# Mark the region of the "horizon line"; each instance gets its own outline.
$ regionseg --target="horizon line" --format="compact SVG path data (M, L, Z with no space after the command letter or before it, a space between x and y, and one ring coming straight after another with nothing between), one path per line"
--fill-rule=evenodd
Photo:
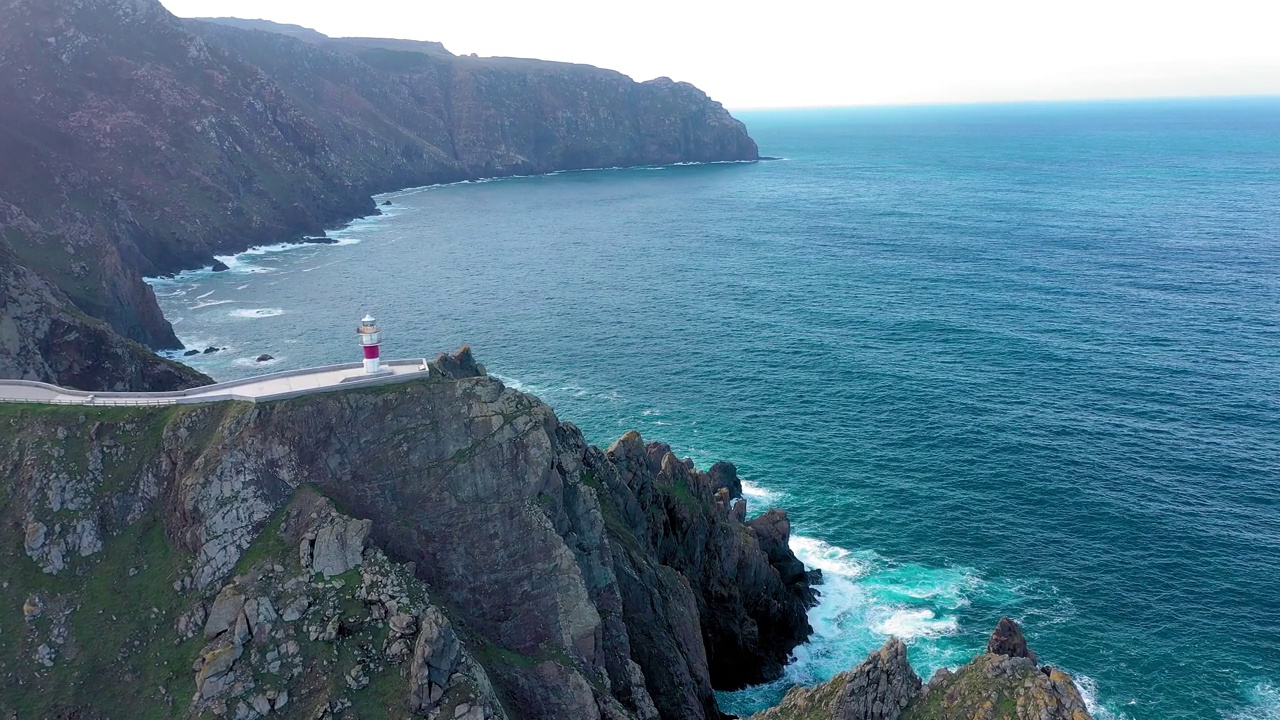
M977 100L967 101L929 101L881 102L803 105L755 106L723 106L731 112L746 112L811 110L918 108L923 107L966 107L1098 103L1157 102L1227 100L1280 100L1280 91L1273 92L1242 94L1158 95L1079 97L1040 99Z

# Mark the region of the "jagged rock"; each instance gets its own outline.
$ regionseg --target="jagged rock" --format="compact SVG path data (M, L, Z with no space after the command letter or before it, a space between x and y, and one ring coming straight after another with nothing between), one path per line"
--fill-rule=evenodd
M311 558L310 567L313 572L321 573L327 578L342 574L360 565L366 540L372 527L371 521L346 518L335 518L332 522L318 530L311 548Z
M1007 656L1028 658L1034 664L1038 662L1035 653L1029 649L1027 642L1019 625L1009 617L1002 617L989 639L987 649L988 653Z
M279 618L269 598L264 596L246 600L244 607L244 612L249 630L255 643L261 644L267 642L273 623Z
M483 366L477 363L469 346L463 346L456 354L441 353L435 360L435 364L446 376L457 379L483 376L485 372Z
M245 602L245 598L237 587L233 585L227 585L216 597L208 613L208 617L204 629L204 635L206 639L212 639L221 633L233 628L242 614Z
M207 700L219 694L230 687L232 683L230 671L243 652L243 648L238 645L228 645L216 648L203 656L196 680L197 689L201 698Z
M187 640L201 632L206 623L208 614L206 607L203 603L198 603L189 610L178 617L175 623L175 629L180 640Z
M1092 720L1076 686L1068 675L1051 668L1040 671L1028 657L1016 657L986 653L954 672L937 674L901 716L902 720L950 720L954 718L989 717L995 720Z
M742 487L735 464L725 461L718 461L709 468L708 472L711 482L712 491L716 491L722 488L728 491L730 500L742 497Z
M183 352L183 357L190 357L200 355L201 351L194 349Z
M216 259L211 263L211 268L212 272L225 272L230 269L228 265L222 261Z
M223 349L218 347L211 346L204 349L202 353L206 355L215 353L220 351Z
M400 636L411 636L417 631L417 621L415 617L411 615L403 613L398 613L390 618L389 623L390 629L393 635Z
M309 597L305 595L300 595L295 598L281 611L280 616L285 622L295 622L303 616L309 607L311 602Z
M419 630L409 671L410 685L409 696L411 712L426 714L436 707L449 678L459 665L461 647L449 621L440 611L433 607L425 612L419 622Z
M752 720L798 720L802 718L821 718L825 720L898 720L901 712L920 692L922 682L908 663L906 646L898 638L891 638L882 648L870 654L865 661L852 670L839 673L828 682L811 688L793 688L778 706L752 716Z

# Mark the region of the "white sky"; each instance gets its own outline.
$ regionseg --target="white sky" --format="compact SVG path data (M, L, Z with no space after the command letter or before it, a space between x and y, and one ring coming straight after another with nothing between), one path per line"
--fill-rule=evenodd
M367 36L438 40L455 54L504 55L586 63L619 70L640 81L663 75L694 83L731 109L883 104L1206 95L1280 94L1280 0L777 0L768 3L718 0L648 0L623 4L598 0L453 0L161 0L177 16L236 16L305 25L332 36Z

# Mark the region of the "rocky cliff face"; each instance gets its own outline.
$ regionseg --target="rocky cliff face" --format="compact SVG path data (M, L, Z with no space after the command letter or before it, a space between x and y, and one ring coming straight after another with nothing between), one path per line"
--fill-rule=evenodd
M188 388L209 383L210 379L186 366L160 358L134 342L123 339L102 322L77 311L61 291L32 271L16 263L4 240L0 237L0 377L38 381L87 390L164 390Z
M1018 624L1003 617L988 644L988 651L955 672L941 670L924 686L907 661L907 648L895 637L856 668L813 688L794 688L777 707L755 715L751 720L1042 720L1090 720L1090 715L1071 677L1051 666L1037 667L1035 655L1029 649Z
M0 0L0 227L20 262L59 287L80 311L105 321L122 336L156 347L177 347L177 340L140 277L208 265L213 255L309 234L374 211L371 193L437 182L565 169L694 161L755 159L758 151L742 125L695 87L662 79L639 84L620 74L591 67L528 60L455 58L437 44L359 39L332 40L313 32L285 34L174 18L155 0Z
M0 549L0 638L0 712L39 717L193 716L208 712L243 718L324 716L512 718L720 718L712 690L775 675L790 650L810 632L803 615L814 594L785 546L785 516L749 524L740 499L667 449L630 433L605 451L593 447L542 403L482 374L468 352L436 362L434 380L266 404L115 410L0 407Z

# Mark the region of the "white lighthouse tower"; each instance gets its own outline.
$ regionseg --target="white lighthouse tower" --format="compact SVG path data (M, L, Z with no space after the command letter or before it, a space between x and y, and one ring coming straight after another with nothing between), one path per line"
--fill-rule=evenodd
M357 330L360 343L363 349L364 362L364 370L366 374L375 374L381 372L380 357L380 329L372 315L366 315Z

